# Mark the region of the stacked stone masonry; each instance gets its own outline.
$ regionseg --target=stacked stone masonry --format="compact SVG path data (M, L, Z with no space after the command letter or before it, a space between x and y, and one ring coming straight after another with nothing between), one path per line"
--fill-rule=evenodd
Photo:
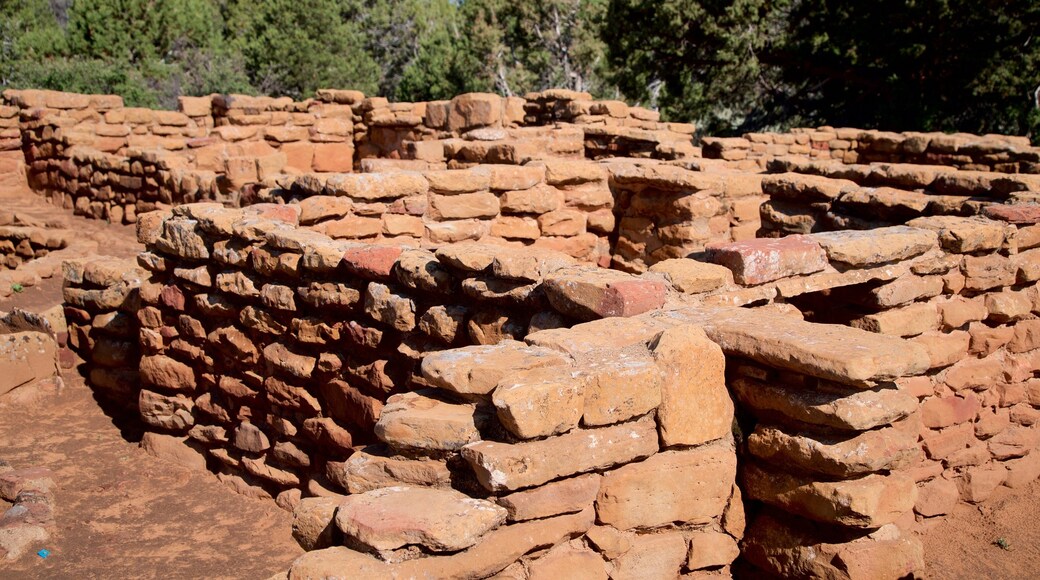
M564 577L659 578L773 574L787 577L892 578L921 573L924 553L912 530L949 512L960 502L981 503L999 486L1020 487L1040 476L1040 401L1031 393L1040 365L1032 325L1040 314L1038 186L1024 157L991 165L945 157L871 158L812 160L795 151L728 160L670 157L665 146L595 145L592 130L692 133L692 127L667 127L644 110L556 90L520 99L472 94L437 103L403 104L330 89L304 105L284 99L213 97L181 102L192 123L277 156L290 144L324 143L295 129L310 114L350 111L351 133L350 167L330 170L274 163L266 174L255 155L239 180L224 155L129 146L106 154L76 142L37 109L21 110L23 148L36 186L73 208L135 223L145 250L135 264L104 259L69 261L65 269L69 342L85 358L92 387L145 424L147 445L164 449L183 464L209 468L230 486L295 511L294 535L309 552L294 564L287 577ZM1007 156L1022 143L992 138Z
M708 137L703 140L702 149L705 157L735 161L752 160L764 163L774 158L792 156L822 160L834 160L848 164L859 164L880 162L946 166L967 170L992 171L1007 173L1040 173L1040 148L1031 146L1029 138L1000 135L985 135L906 132L900 133L844 128L821 127L816 129L806 128L793 129L787 133L750 133L740 137L722 138Z

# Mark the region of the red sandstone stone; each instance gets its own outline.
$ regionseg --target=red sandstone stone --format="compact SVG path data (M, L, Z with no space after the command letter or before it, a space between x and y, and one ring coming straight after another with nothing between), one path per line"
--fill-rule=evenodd
M389 276L392 269L404 249L398 246L367 245L350 248L344 252L343 261L348 268L363 275L381 278Z
M725 266L733 271L736 282L747 285L755 285L795 275L813 273L825 269L828 264L826 255L820 245L807 236L793 235L784 238L774 239L764 238L727 244L709 245L707 249L709 261Z
M983 213L986 217L1015 224L1023 224L1030 225L1040 223L1040 204L1029 203L1027 204L1001 205L989 205L983 208Z

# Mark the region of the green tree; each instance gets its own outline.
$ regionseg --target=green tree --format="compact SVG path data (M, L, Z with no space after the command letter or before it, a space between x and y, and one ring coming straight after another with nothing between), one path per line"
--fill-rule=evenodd
M228 34L234 48L241 52L250 82L260 93L305 98L311 96L317 87L352 88L371 94L377 93L380 75L375 60L366 52L363 37L355 23L361 2L328 0L270 0L259 3L248 0L231 0L226 7Z
M916 129L959 130L979 133L1000 132L1037 135L1040 123L1033 93L1040 82L1040 4L1034 0L936 0L928 2L901 0L878 0L866 3L825 0L803 0L792 13L787 45L775 57L790 88L789 107L797 116L814 122L902 130Z
M666 119L693 120L710 133L763 124L764 113L776 106L772 97L784 88L778 84L778 71L770 66L770 59L777 43L784 40L791 0L667 0L649 3L638 0L610 0L606 20L612 24L604 29L614 80L628 98L661 110Z

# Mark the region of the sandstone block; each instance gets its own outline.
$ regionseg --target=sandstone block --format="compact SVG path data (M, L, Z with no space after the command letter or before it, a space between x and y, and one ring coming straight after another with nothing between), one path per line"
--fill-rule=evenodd
M656 426L651 416L636 421L595 429L574 430L565 434L540 440L511 444L482 441L464 447L462 453L476 473L479 481L486 488L493 491L514 490L540 485L557 478L606 468L650 456L658 450Z
M292 534L294 539L307 551L323 549L333 545L333 539L337 530L334 524L334 514L343 498L337 497L309 497L302 499L293 511Z
M165 396L146 389L141 389L139 396L138 404L143 421L149 425L163 429L183 431L195 424L192 412L194 405L192 400L182 395Z
M625 353L618 355L612 352L611 357L596 361L581 368L579 378L585 380L583 423L586 427L618 423L647 413L661 405L662 398L661 387L663 380L663 372L650 356Z
M896 473L889 475L872 474L859 479L833 482L819 481L773 469L765 469L757 463L747 463L742 468L742 479L745 492L749 498L759 500L787 511L817 521L861 528L877 528L893 522L912 509L917 498L917 488L914 480L908 476Z
M419 391L391 396L383 408L375 427L375 433L381 440L396 448L431 450L457 450L467 444L480 440L479 426L485 422L486 416L473 404L451 404L431 397L432 391Z
M791 387L777 386L744 377L735 377L730 385L738 399L759 417L766 419L793 420L794 424L806 423L846 430L861 431L892 423L914 412L918 406L916 398L899 390L891 389L868 390L849 393L838 393L808 390L803 387Z
M327 462L326 467L328 478L350 493L357 494L382 488L396 486L451 487L451 474L444 460L439 460L422 457L412 459L393 453L384 445L369 445L352 454L345 462Z
M733 274L727 267L686 259L669 259L656 263L648 269L652 272L663 274L676 289L683 293L694 294L715 290L733 283Z
M956 482L938 477L919 487L918 498L914 507L915 512L926 517L932 517L949 513L954 509L960 499L960 495Z
M562 514L579 512L592 506L600 489L600 476L595 473L557 481L524 491L517 492L498 498L497 503L507 509L509 521L522 521L547 517Z
M726 506L736 472L736 456L730 442L721 442L688 450L660 452L643 461L626 465L604 474L596 504L598 521L620 529L651 528L678 521L703 525L721 516Z
M955 253L967 253L996 250L1002 246L1005 238L1003 224L989 220L978 218L969 218L950 216L932 216L917 218L906 223L910 227L930 230L937 233L943 249Z
M562 578L589 580L604 580L608 578L603 559L595 552L589 549L579 542L559 545L528 565L528 580L554 580Z
M436 552L457 551L473 546L487 533L504 522L507 514L505 509L490 502L471 498L453 490L412 487L391 487L345 497L336 511L335 524L345 535L374 550L392 550L408 545L419 545Z
M938 248L938 236L933 231L902 226L895 226L862 231L823 232L812 235L812 239L822 246L829 260L854 268L864 268L907 259Z
M585 393L585 381L573 375L571 366L550 366L520 371L511 374L496 386L492 396L499 420L505 428L518 437L528 439L558 434L576 428L583 414Z
M414 301L405 295L397 293L384 284L370 283L365 291L365 312L374 319L401 331L408 331L414 329L416 322L415 318L416 310Z
M748 438L748 448L753 455L779 467L795 467L829 476L845 478L870 473L907 467L919 454L918 436L919 424L916 420L906 419L891 426L846 436L818 434L759 424Z
M489 532L474 546L457 554L422 558L393 564L388 564L374 557L342 547L337 547L311 552L297 559L293 564L288 576L289 580L336 577L348 569L359 578L416 578L421 577L478 579L494 575L536 548L558 544L568 539L584 534L594 523L594 511L590 509L579 513L503 526Z
M625 317L634 316L663 306L667 291L666 285L659 281L640 278L620 272L585 268L559 270L545 279L544 288L550 304L561 313L584 320L618 316Z
M464 395L487 395L505 378L521 370L564 365L568 360L556 352L546 348L530 347L515 341L505 341L495 345L468 347L430 354L423 359L421 370L423 376L431 385Z
M703 531L692 534L690 538L690 546L687 559L686 568L693 570L726 566L732 563L740 555L740 550L735 539L727 534L713 531Z
M725 382L725 357L720 347L708 339L701 328L693 326L681 326L663 331L649 345L657 364L662 370L661 394L662 400L656 414L663 446L682 445L696 445L727 436L732 430L734 407Z
M849 322L852 327L882 334L903 337L915 336L930 331L937 330L939 326L938 311L935 304L929 303L915 303L910 305L864 316Z
M634 580L648 578L673 578L677 577L688 556L688 546L685 538L681 532L666 532L642 535L633 535L629 538L630 546L628 550L610 561L610 577L619 580Z
M924 570L923 548L919 540L905 534L895 525L887 525L867 535L849 533L769 513L756 518L744 540L743 556L756 566L772 574L783 577L818 578L832 578L836 580L870 580L880 578L902 578Z
M781 238L764 238L721 245L710 245L706 248L708 260L726 267L732 271L736 282L746 285L755 285L791 276L814 273L822 270L828 266L826 254L817 242L810 237L797 235Z

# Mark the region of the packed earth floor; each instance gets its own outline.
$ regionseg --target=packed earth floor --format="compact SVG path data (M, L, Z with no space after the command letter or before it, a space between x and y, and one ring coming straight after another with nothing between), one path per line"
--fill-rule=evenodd
M0 425L0 457L15 465L31 465L51 469L56 479L57 529L47 546L48 558L33 557L3 564L3 578L177 578L265 578L283 572L303 551L291 536L292 515L270 501L251 498L232 491L207 472L193 471L150 455L138 446L141 433L107 416L76 369L64 371L65 388L60 395L28 405L6 407ZM998 496L980 506L960 505L948 519L923 531L928 578L1033 578L1040 567L1040 524L1035 516L1040 502L1040 483L1035 481L1024 494L1001 488ZM85 237L99 242L103 253L126 258L141 250L130 227L70 216L29 191L8 187L0 194L5 210L39 218L60 216ZM53 277L0 301L0 311L16 307L40 311L61 303L61 278Z

